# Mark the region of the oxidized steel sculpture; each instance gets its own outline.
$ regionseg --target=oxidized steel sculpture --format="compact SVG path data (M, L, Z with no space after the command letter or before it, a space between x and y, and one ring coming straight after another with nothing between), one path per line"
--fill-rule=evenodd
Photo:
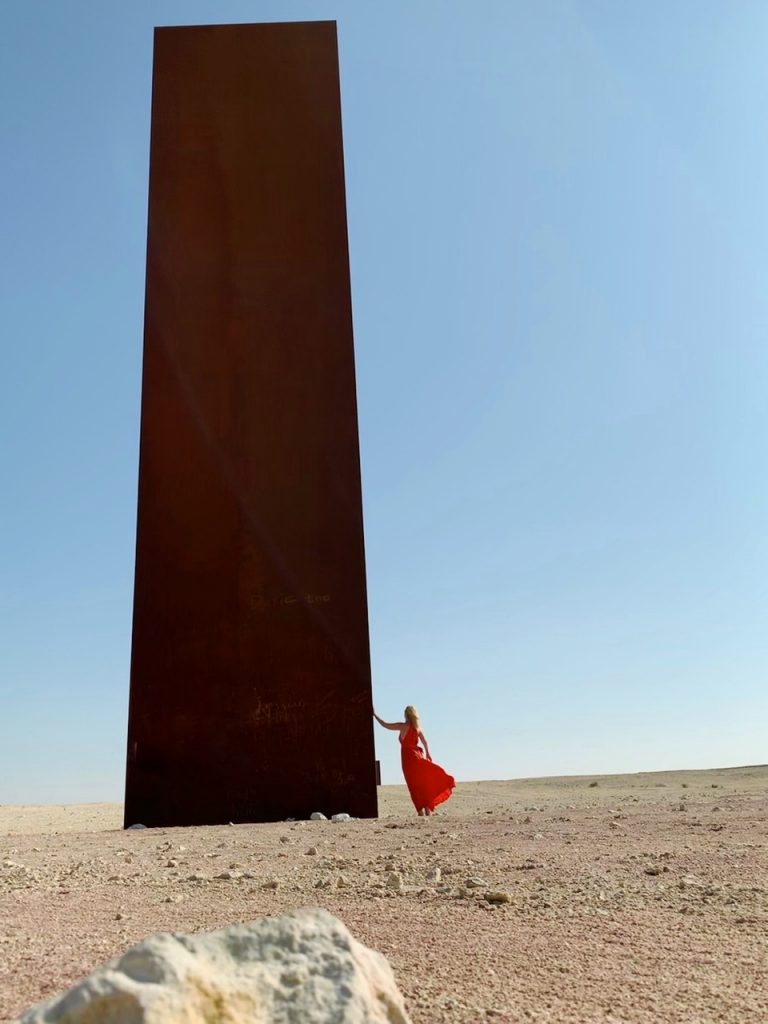
M361 495L336 36L333 22L162 28L155 36L140 467L125 824L178 825L301 818L316 810L374 817L377 813Z

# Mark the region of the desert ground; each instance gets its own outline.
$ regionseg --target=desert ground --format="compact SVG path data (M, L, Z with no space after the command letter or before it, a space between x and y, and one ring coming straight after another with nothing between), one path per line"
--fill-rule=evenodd
M469 1021L650 1024L660 1022L766 1024L768 1016L768 766L717 770L463 783L434 818L417 818L403 786L381 787L379 820L328 821L122 831L120 804L0 808L0 1021L7 1022L155 931L205 931L305 906L322 906L345 922L356 937L388 957L415 1024Z

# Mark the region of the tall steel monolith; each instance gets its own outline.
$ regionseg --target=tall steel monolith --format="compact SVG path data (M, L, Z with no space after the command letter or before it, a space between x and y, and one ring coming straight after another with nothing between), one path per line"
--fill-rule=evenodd
M137 540L126 786L125 824L182 825L303 818L316 810L375 817L377 810L360 472L336 31L331 22L160 28L155 32Z

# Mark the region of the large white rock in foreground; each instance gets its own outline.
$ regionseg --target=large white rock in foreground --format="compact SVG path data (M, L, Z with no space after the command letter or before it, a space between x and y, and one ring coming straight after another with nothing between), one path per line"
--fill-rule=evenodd
M25 1024L268 1024L308 1024L312 1022L351 1024L410 1024L387 959L357 942L342 923L323 910L312 909L230 927L217 932L195 935L158 934L149 938L89 976L66 993L28 1011L19 1020Z

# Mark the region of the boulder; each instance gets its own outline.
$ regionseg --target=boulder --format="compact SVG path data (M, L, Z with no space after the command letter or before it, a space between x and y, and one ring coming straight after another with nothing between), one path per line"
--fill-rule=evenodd
M334 1021L338 1024L410 1024L403 1001L386 958L356 941L344 925L324 910L308 909L204 934L182 935L156 934L92 974L65 993L26 1012L16 1024L91 1024L98 1021L113 1024L258 1024L303 1024Z

